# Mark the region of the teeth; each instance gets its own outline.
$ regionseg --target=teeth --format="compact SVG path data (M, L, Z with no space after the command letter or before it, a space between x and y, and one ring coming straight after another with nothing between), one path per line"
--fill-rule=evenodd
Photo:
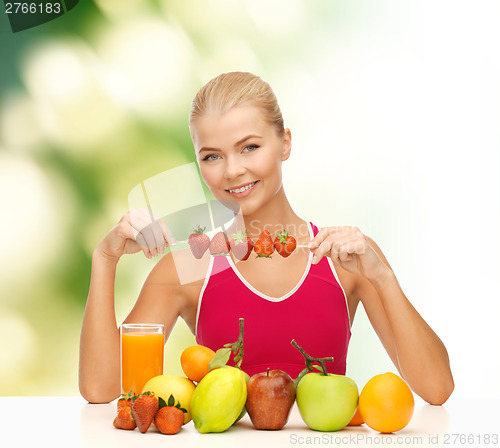
M229 192L234 193L240 193L249 189L254 186L256 182L254 182L244 187L237 189L232 190L228 190Z

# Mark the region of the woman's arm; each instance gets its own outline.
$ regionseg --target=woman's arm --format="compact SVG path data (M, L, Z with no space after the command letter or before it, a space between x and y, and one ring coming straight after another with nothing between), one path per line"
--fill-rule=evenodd
M390 325L397 362L396 366L403 378L407 381L414 391L426 401L434 405L441 405L447 400L453 391L454 385L447 350L440 339L412 305L402 290L393 271L388 266L387 261L379 248L372 239L367 238L370 245L385 263L380 272L376 277L369 279L360 279L358 293L369 318L376 332L386 321Z
M437 405L444 403L452 393L454 385L447 352L442 342L415 309L404 294L393 272L379 247L369 238L356 228L348 227L329 227L321 230L313 241L311 249L315 253L317 261L324 255L330 256L335 263L350 272L357 274L358 280L354 293L360 297L369 318L376 332L401 375L416 393L429 403Z
M114 298L114 285L116 269L116 261L108 259L95 250L92 259L92 272L89 292L83 320L80 342L79 387L81 395L88 401L92 403L108 403L120 395L119 332L116 322Z
M163 252L168 229L141 228L139 217L128 212L99 244L93 254L90 287L82 325L80 343L79 386L81 394L88 401L94 403L103 403L111 401L120 395L120 368L119 364L120 354L119 332L116 320L114 297L114 287L117 263L123 254L141 251L149 258ZM146 285L154 279L158 270L159 262L146 281ZM151 289L146 287L139 300L144 301L150 295ZM174 314L179 311L172 305L170 312ZM143 213L139 216L148 220L148 215ZM168 287L161 292L166 296ZM154 288L155 293L159 293L158 288Z

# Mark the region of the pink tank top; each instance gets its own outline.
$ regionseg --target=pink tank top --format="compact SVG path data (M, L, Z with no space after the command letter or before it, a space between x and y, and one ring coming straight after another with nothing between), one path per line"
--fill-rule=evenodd
M284 370L294 378L305 368L304 357L290 344L293 338L312 356L319 357L333 356L335 362L326 364L327 370L332 373L345 375L347 350L351 334L346 296L330 258L325 257L316 265L311 264L311 252L304 274L293 290L279 298L269 297L253 288L239 273L230 256L218 256L212 257L205 281L200 294L196 320L196 339L198 344L209 347L215 351L227 343L236 341L239 333L239 318L244 317L244 354L242 369L250 375L260 372L265 372L267 368ZM309 230L312 238L318 231L317 227L309 222Z

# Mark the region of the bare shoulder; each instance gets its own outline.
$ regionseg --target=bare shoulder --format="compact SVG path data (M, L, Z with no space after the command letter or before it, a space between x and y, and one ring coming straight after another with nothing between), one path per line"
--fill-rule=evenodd
M196 259L188 248L186 249L176 249L164 255L161 260L157 263L151 272L145 284L153 288L156 286L161 289L160 295L165 300L169 302L167 306L172 306L178 309L178 313L186 322L193 332L195 324L198 299L209 267L210 259L208 252L200 259Z
M125 321L134 322L163 322L168 335L180 315L194 334L195 327L198 299L210 261L210 256L198 260L193 257L189 249L178 249L165 254L155 265L146 279L135 305Z
M160 284L181 289L184 286L200 280L204 280L210 261L210 256L207 251L204 257L200 259L196 259L188 248L170 251L161 258L152 270L148 278L149 284Z

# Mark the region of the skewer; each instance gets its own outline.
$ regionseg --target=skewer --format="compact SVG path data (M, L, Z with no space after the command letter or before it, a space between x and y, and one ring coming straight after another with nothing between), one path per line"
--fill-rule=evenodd
M309 245L307 244L298 244L297 243L296 248L309 248ZM188 241L186 240L176 240L176 243L184 244L188 244Z

